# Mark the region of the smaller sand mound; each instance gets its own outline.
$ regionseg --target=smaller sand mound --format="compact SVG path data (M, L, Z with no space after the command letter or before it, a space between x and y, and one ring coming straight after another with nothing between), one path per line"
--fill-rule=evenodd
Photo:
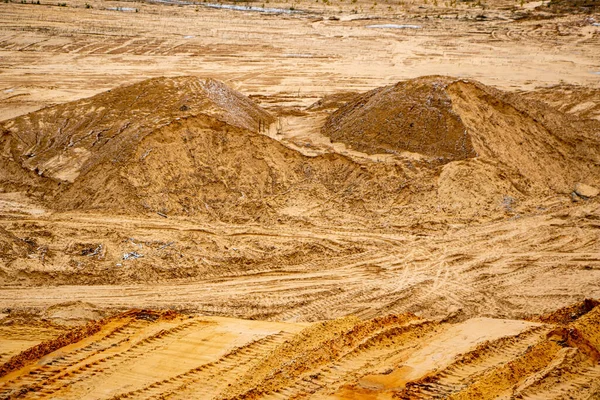
M454 80L446 77L433 76L404 81L395 85L376 89L356 98L332 114L321 131L334 141L342 142L357 150L372 154L389 152L394 153L405 151L419 153L434 157L438 157L446 161L463 159L475 156L475 152L460 117L453 110L451 101L446 91L446 86Z
M596 187L600 186L600 124L594 119L582 119L575 113L570 115L519 94L507 93L474 81L435 76L414 79L374 90L356 98L332 114L321 130L330 138L367 153L387 153L417 152L429 158L428 164L435 168L443 163L437 183L438 202L453 209L490 209L506 206L503 202L530 196L542 196L571 193L579 183Z

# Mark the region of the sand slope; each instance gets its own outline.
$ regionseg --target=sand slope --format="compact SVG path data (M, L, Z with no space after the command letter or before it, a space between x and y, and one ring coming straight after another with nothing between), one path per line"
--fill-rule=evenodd
M216 81L187 77L154 79L75 102L49 108L4 122L4 190L24 190L56 210L109 210L123 212L195 215L223 221L268 220L304 217L333 208L337 216L381 218L381 210L409 204L416 213L455 213L494 215L519 201L556 195L568 196L578 184L600 187L600 151L597 120L581 120L515 94L507 94L475 82L443 77L428 77L407 81L361 95L332 114L323 127L322 133L366 152L392 152L394 156L384 160L345 156L334 150L311 157L284 143L279 136L271 134L274 118L247 98Z
M51 107L4 122L1 127L4 152L1 161L6 173L2 181L4 187L27 187L30 192L39 186L45 192L42 197L51 198L65 191L74 190L79 192L109 190L108 186L120 184L115 167L131 158L140 142L150 133L180 118L200 114L216 118L232 126L248 129L257 129L259 123L269 125L274 119L244 96L228 88L218 81L185 77L150 79L134 85L119 87L91 98ZM97 180L99 186L89 187L88 180ZM94 199L85 199L90 203L87 207L94 206ZM109 199L123 205L116 197Z

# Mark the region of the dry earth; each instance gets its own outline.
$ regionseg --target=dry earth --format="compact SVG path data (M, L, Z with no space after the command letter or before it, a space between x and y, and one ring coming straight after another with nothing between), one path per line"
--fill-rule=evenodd
M398 1L384 3L344 0L251 3L253 7L272 9L270 13L213 8L218 5L76 0L65 3L0 2L0 398L78 398L369 399L600 398L600 272L600 18L595 1L512 2Z

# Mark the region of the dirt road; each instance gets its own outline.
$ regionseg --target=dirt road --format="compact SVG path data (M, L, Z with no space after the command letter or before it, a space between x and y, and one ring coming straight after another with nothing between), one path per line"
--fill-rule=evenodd
M435 318L456 314L463 318L477 316L522 317L532 313L546 312L586 298L600 296L600 238L598 234L598 209L595 204L577 207L566 211L518 217L476 226L447 226L443 229L416 231L407 227L381 233L356 229L238 226L196 224L189 220L126 218L79 214L5 220L3 226L34 226L37 232L54 232L47 245L49 253L61 253L78 242L102 244L106 255L98 261L88 255L75 257L82 265L64 266L60 263L16 266L13 285L6 281L0 295L0 307L46 307L57 303L83 299L103 307L129 308L134 307L187 309L210 314L288 321L310 321L353 315L372 317L389 313L412 312ZM134 251L145 257L123 261L123 255ZM91 261L97 266L86 270L82 266ZM118 240L110 238L112 232L119 232ZM213 249L203 243L213 243Z

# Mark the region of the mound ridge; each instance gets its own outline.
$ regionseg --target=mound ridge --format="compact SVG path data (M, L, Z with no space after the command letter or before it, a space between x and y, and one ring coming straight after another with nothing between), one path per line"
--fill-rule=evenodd
M521 199L571 193L578 183L600 187L600 121L580 119L516 94L504 93L476 82L436 76L411 80L361 95L332 114L322 131L352 146L362 142L361 149L397 153L395 157L383 163L365 158L352 158L335 152L309 157L258 131L274 122L274 117L241 94L216 81L189 77L152 79L116 89L85 99L41 110L1 123L0 186L4 191L25 191L53 210L106 210L124 212L206 216L213 219L241 222L313 216L326 218L401 217L405 206L428 213L434 210L477 214L481 211L503 212Z
M434 157L438 157L446 161L463 159L475 156L475 152L460 117L453 112L451 100L446 91L446 87L453 79L445 77L433 76L400 82L396 85L378 88L359 96L332 114L323 127L322 132L333 140L343 142L358 150L368 153L399 152L405 151L419 153Z
M518 94L502 92L477 82L467 81L457 81L448 86L448 92L452 99L453 107L467 128L475 149L480 158L492 161L512 179L518 190L524 193L540 193L544 192L567 193L573 190L575 184L581 181L597 187L600 182L600 122L593 120L582 120L563 113L542 103L528 100Z
M302 214L313 201L336 198L335 209L350 210L356 205L362 209L365 199L388 202L398 198L406 179L401 165L361 165L339 154L308 157L259 132L261 126L268 126L275 119L246 97L217 81L184 77L153 79L109 91L90 98L49 108L7 121L3 125L2 145L5 150L0 162L12 170L0 182L4 190L25 189L31 194L39 193L48 207L57 210L107 210L125 212L157 212L166 214L203 215L218 219L244 221L279 214Z
M407 179L401 166L372 164L365 167L335 153L316 157L307 157L267 136L232 126L209 116L200 115L180 119L154 131L140 142L129 159L116 165L105 163L93 173L83 176L56 197L57 203L64 209L112 209L184 215L204 215L213 219L241 222L275 217L299 206L302 210L316 201L335 198L334 208L352 212L357 207L364 209L363 202L370 201L374 204L403 196L401 189Z

